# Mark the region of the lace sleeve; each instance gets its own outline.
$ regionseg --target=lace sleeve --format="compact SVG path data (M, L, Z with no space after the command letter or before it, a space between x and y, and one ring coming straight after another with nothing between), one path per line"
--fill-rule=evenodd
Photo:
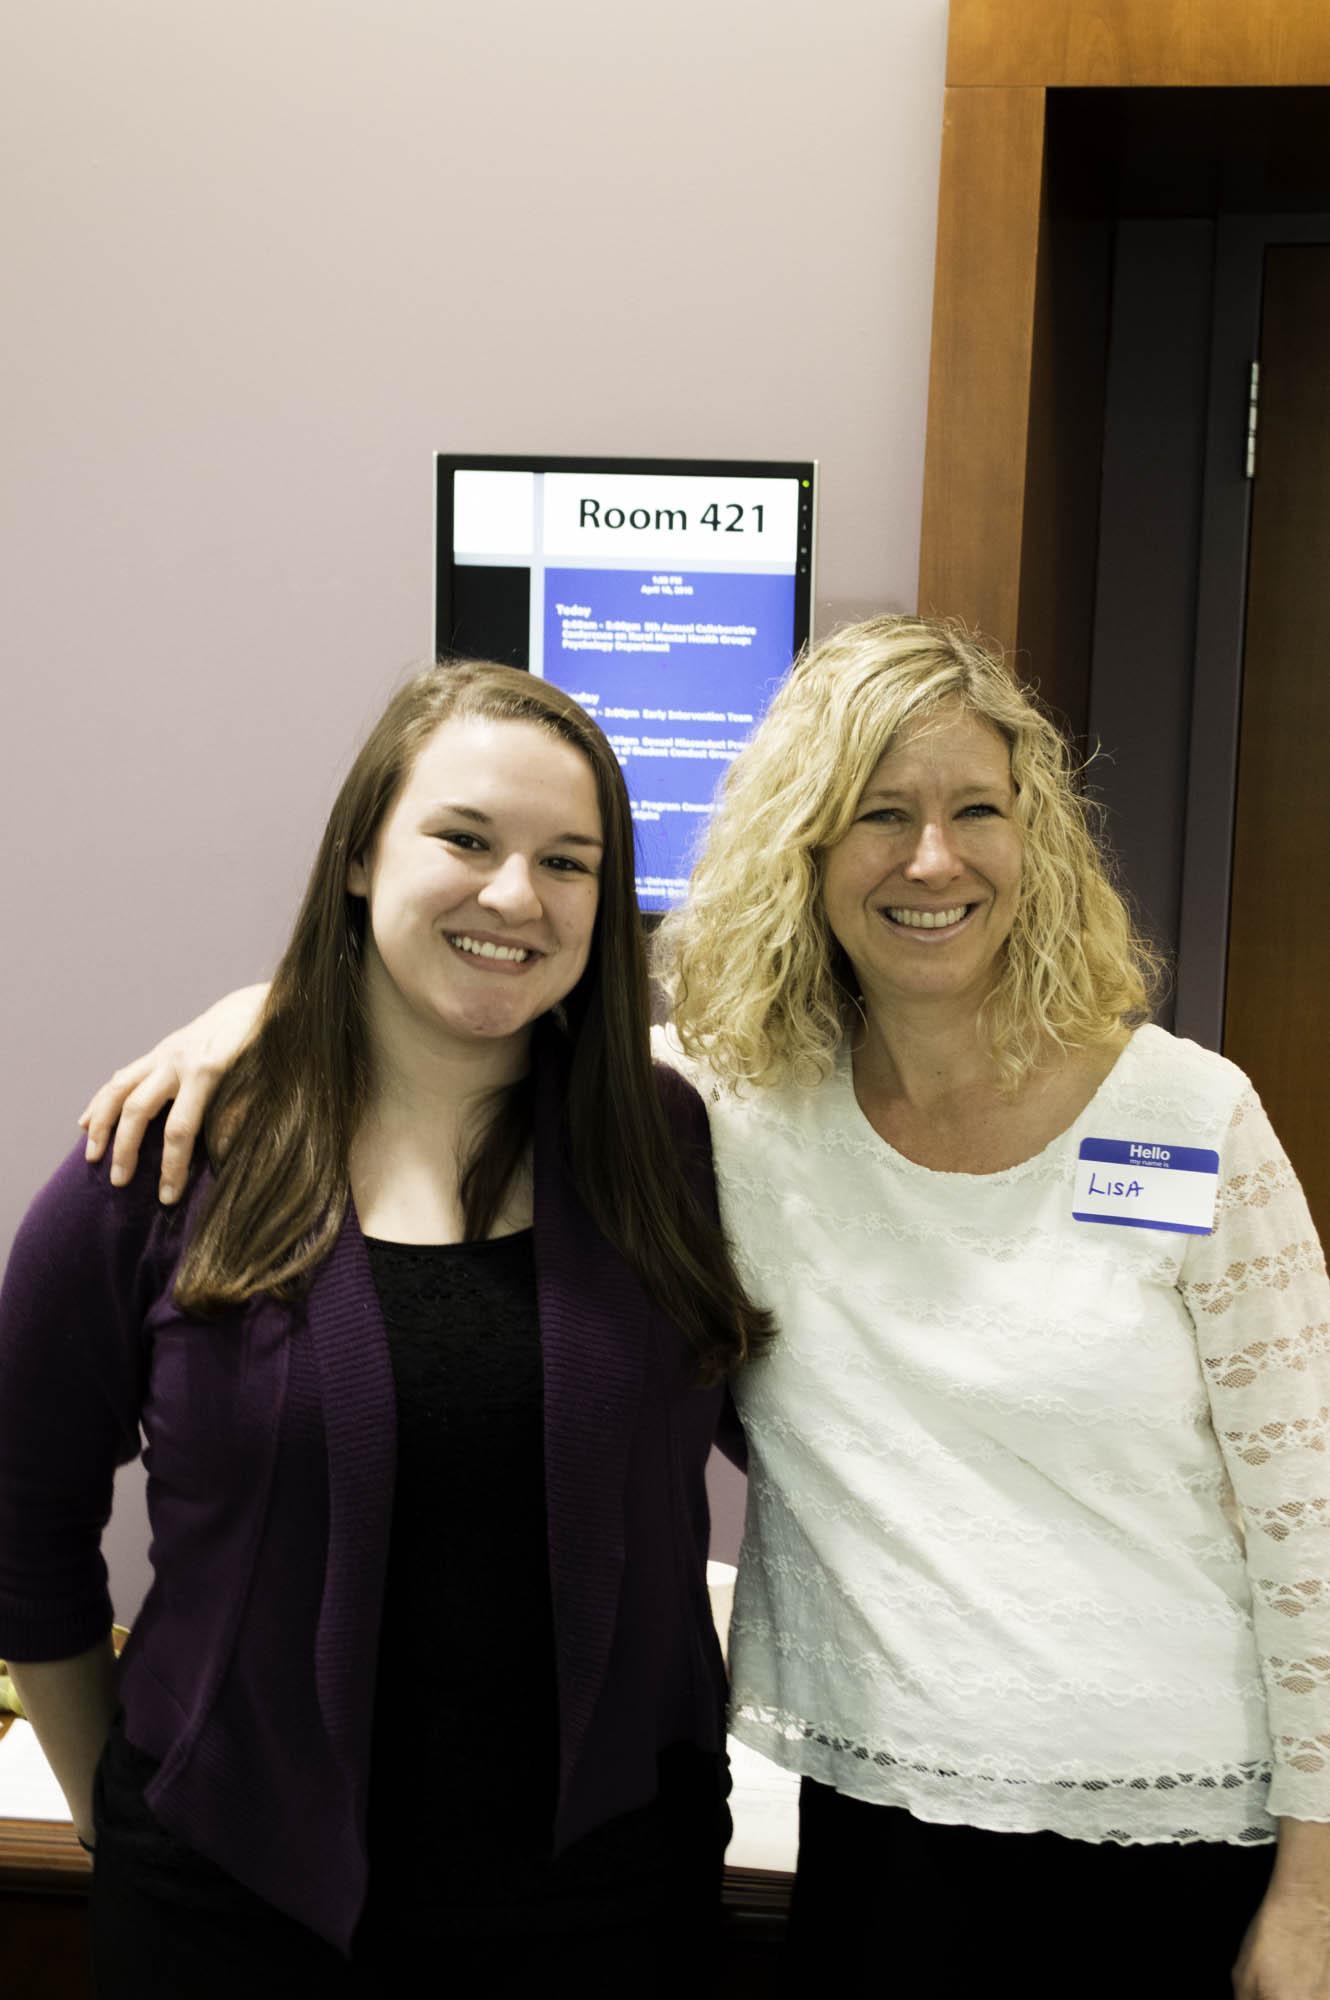
M1235 1108L1224 1146L1214 1231L1191 1240L1179 1282L1193 1320L1214 1426L1245 1531L1255 1634L1267 1696L1274 1764L1269 1810L1273 1815L1330 1822L1330 1327L1330 1283L1305 1197L1256 1093L1249 1087Z

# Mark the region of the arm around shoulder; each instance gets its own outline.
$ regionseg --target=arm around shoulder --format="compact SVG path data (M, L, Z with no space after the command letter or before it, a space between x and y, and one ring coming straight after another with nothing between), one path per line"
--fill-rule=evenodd
M170 1032L150 1052L119 1070L97 1090L78 1121L87 1131L86 1159L99 1160L114 1129L111 1179L116 1186L133 1179L147 1125L169 1104L160 1151L160 1199L166 1204L178 1199L186 1183L191 1158L207 1107L221 1078L253 1036L268 995L269 985L262 983L229 993L182 1028Z

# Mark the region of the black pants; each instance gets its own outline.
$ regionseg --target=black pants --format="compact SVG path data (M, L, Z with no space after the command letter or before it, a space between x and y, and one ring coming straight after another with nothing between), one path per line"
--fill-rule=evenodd
M713 1926L686 1912L668 1923L504 1939L358 1938L350 1963L329 1943L256 1897L246 1912L223 1912L167 1900L124 1871L112 1839L103 1853L100 1836L90 1901L94 1987L98 2000L399 2000L399 1996L495 1996L560 1992L688 1997L712 1991L704 1976L715 1948Z
M398 1996L524 1996L565 1986L583 1993L694 1997L712 1990L706 1982L720 1917L722 1846L714 1834L681 1842L678 1863L659 1884L649 1907L624 1920L559 1928L556 1914L534 1931L508 1931L500 1918L486 1937L422 1937L393 1906L375 1905L357 1930L349 1961L333 1945L187 1848L156 1822L137 1789L150 1764L113 1728L93 1781L97 1840L89 1905L94 1991L98 2000L398 2000Z
M857 1801L805 1778L800 1792L800 1848L786 1957L792 1993L820 1991L837 1971L873 1965L876 2000L927 2000L927 1996L1011 1994L1019 2000L1233 2000L1230 1973L1244 1934L1268 1886L1275 1849L1213 1842L1125 1846L1080 1841L1045 1832L1023 1834L927 1823L898 1808Z

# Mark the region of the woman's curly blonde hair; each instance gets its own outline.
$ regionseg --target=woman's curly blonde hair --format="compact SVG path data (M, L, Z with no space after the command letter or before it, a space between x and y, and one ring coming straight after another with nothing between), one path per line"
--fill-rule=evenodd
M1027 690L957 622L887 615L842 628L796 663L756 731L727 774L684 907L665 918L656 937L655 968L671 999L673 1024L684 1049L725 1084L817 1083L830 1072L858 994L851 967L825 921L822 894L825 855L847 834L872 772L902 731L954 704L992 724L1009 746L1023 864L1016 915L980 1022L1002 1087L1011 1090L1053 1049L1105 1044L1123 1027L1148 1017L1163 961L1136 928L1091 830L1096 808L1076 791L1064 739Z

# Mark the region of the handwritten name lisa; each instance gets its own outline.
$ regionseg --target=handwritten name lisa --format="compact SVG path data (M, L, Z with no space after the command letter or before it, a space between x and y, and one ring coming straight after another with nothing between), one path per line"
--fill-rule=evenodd
M1089 1181L1088 1194L1092 1196L1132 1199L1139 1197L1143 1191L1143 1185L1135 1180L1128 1182L1119 1180L1101 1182L1092 1170Z

